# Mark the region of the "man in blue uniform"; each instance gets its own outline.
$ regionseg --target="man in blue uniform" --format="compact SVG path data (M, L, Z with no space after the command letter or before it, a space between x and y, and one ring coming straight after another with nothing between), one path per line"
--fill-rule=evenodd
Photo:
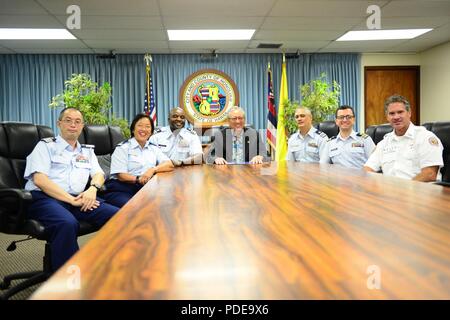
M326 134L316 129L312 125L312 115L310 109L303 107L298 107L295 112L295 117L299 131L293 134L292 134L288 141L288 148L286 160L294 160L300 162L310 163L319 162L324 150L326 142L328 138Z
M27 158L24 178L28 180L25 188L31 191L33 199L28 212L28 216L39 221L48 231L51 250L51 257L52 269L57 270L78 250L77 235L79 227L79 221L87 221L99 227L106 223L119 209L96 197L98 189L102 187L104 180L104 174L99 165L92 145L81 145L77 140L83 128L83 116L79 110L72 108L66 108L61 111L57 125L61 133L55 138L46 138L38 143L31 154ZM91 179L91 186L85 190L90 175Z
M197 164L202 164L203 153L199 137L194 130L185 128L185 114L183 109L177 107L170 110L168 121L169 121L169 126L163 127L157 130L150 138L150 142L160 147L164 153L172 162L174 166Z
M353 108L347 105L343 105L338 108L336 112L336 124L339 128L339 132L337 136L331 137L328 141L325 148L323 156L322 155L320 163L331 163L346 167L362 169L375 147L375 145L371 137L366 134L356 133L353 129L355 119Z

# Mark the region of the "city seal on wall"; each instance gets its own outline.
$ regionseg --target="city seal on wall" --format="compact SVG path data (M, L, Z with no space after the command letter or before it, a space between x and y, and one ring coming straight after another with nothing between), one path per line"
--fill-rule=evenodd
M202 69L192 74L184 81L179 94L180 107L184 109L188 121L194 124L195 127L208 127L221 125L227 122L227 115L230 108L239 104L239 94L235 83L228 75L218 70L212 69Z

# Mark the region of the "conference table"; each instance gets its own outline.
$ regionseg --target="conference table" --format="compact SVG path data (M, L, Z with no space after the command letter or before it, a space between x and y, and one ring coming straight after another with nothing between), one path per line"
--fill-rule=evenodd
M32 299L219 299L223 300L308 299L450 299L450 189L433 184L404 180L332 165L306 164L289 162L273 163L260 165L200 165L177 168L172 172L157 174L73 257L33 294Z

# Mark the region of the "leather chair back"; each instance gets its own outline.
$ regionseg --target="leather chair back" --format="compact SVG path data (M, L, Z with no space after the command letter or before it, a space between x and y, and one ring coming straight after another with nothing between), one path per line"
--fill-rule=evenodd
M375 144L378 144L384 137L387 133L392 132L393 129L391 125L389 124L380 124L382 125L377 125L374 131L373 136L372 138Z
M446 182L450 182L450 122L436 122L432 123L426 123L422 125L434 133L440 139L442 143L444 148L443 153L443 158L444 166L441 170L442 177L442 181Z
M335 121L330 121L325 121L317 124L313 126L320 131L325 133L329 138L336 136L339 132L339 128L336 124Z

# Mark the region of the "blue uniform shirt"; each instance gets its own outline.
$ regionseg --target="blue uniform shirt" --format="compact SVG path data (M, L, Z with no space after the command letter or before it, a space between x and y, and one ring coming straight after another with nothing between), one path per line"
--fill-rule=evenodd
M132 138L118 145L112 155L111 162L111 178L117 179L117 173L127 173L135 176L139 176L141 175L150 168L154 167L163 162L171 160L166 156L165 156L161 150L156 146L147 141L143 149L138 143L135 138Z
M73 195L77 195L83 192L90 176L93 176L98 173L104 173L99 165L95 154L93 145L81 145L78 141L75 150L59 135L55 138L50 138L44 139L38 143L30 155L27 157L24 178L28 180L25 187L26 190L40 190L34 183L32 179L33 174L37 172L45 174L54 182L67 192Z
M326 134L312 127L304 137L298 132L292 134L288 141L288 151L287 155L286 160L293 160L301 162L319 162L322 155L328 138Z
M365 134L360 134L353 131L348 138L343 139L340 134L329 139L326 145L324 154L321 158L321 163L331 163L340 165L345 167L356 168L362 168L368 159L375 147L375 145L371 137Z
M202 154L202 148L199 137L196 132L191 129L182 128L177 135L174 135L169 126L158 129L150 138L150 142L160 147L166 156L173 160L181 161L197 154Z

